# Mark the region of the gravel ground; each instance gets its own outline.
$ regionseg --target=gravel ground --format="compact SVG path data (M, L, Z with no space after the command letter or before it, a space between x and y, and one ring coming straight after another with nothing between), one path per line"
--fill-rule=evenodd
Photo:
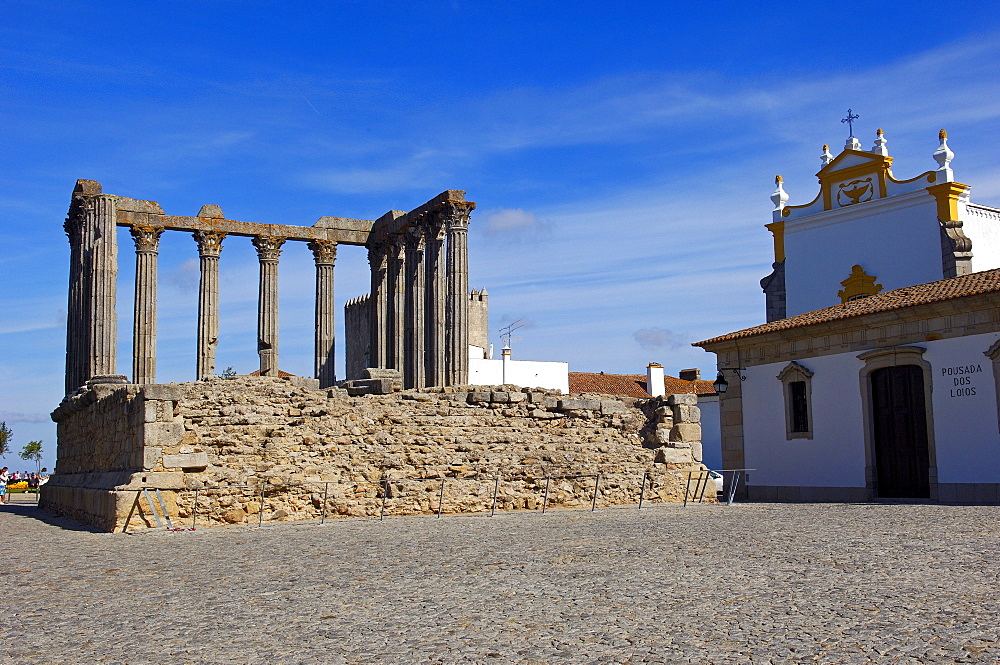
M0 530L6 550L0 557L0 581L8 591L0 626L0 649L15 663L227 664L468 663L1000 663L1000 507L916 505L814 505L654 506L639 512L634 508L479 516L409 517L206 529L189 532L148 531L131 535L98 533L25 504L0 508Z

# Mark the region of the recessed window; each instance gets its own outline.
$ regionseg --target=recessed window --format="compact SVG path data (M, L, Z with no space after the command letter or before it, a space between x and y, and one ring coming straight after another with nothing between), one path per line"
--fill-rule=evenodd
M811 439L813 435L811 411L811 380L813 373L799 363L790 362L777 377L782 384L785 411L786 431L786 439L802 438Z
M795 433L809 432L808 405L805 381L795 381L788 384L788 393L790 402L789 407L791 414L791 431Z

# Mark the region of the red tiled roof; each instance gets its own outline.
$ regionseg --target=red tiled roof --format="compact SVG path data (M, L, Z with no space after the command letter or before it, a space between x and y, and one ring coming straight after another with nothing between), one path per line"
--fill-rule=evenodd
M295 375L279 369L278 372L278 377L282 378L295 376ZM261 376L260 370L256 370L247 376Z
M1000 268L883 292L854 301L794 316L730 333L692 344L701 347L714 343L752 337L778 331L809 326L821 323L949 300L974 295L990 293L1000 293Z
M646 375L642 374L623 375L599 373L569 372L569 392L573 394L592 393L643 398L649 398L650 394L646 390ZM665 375L664 379L666 394L693 393L701 395L714 395L715 391L712 382L703 380L689 381Z

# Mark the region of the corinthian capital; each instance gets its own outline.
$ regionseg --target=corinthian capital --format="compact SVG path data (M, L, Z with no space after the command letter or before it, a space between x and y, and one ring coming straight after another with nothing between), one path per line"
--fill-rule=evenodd
M158 252L159 238L163 231L163 227L135 224L130 229L130 233L133 239L137 253L149 253L154 254Z
M316 265L334 265L337 252L337 242L329 240L313 240L306 245L313 253Z
M448 200L441 205L441 213L444 219L448 231L467 231L471 212L477 205L473 202L468 201Z
M257 251L259 261L264 262L277 262L279 258L282 244L285 242L285 238L277 236L256 236L252 238L252 243Z
M382 241L377 241L369 244L367 248L368 252L368 259L371 270L380 270L386 268L387 256L387 245Z
M78 218L72 217L66 217L63 227L71 246L74 246L81 241L81 230Z
M222 242L226 235L225 233L220 233L208 231L194 231L193 236L198 245L200 258L219 258L223 246Z
M438 211L433 214L429 214L425 216L422 227L427 241L443 241L446 234L446 220L444 215Z
M422 226L411 226L405 231L406 247L408 251L413 251L420 252L424 251L426 240L425 231Z

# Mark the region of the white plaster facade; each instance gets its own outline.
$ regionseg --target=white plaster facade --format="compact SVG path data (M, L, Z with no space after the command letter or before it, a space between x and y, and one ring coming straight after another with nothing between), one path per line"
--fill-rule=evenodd
M753 470L747 482L753 488L858 488L857 498L864 498L870 479L865 469L875 463L866 447L865 362L856 351L796 360L813 372L811 391L813 406L812 438L787 438L784 422L786 405L781 383L776 377L789 362L781 361L746 368L742 392L744 465ZM933 452L929 463L939 485L1000 484L1000 428L998 424L998 399L993 363L983 354L1000 339L999 332L925 342L916 346L925 350L920 356L929 364Z
M884 497L984 503L1000 502L1000 272L1000 211L969 203L970 186L957 182L950 166L953 155L942 129L934 158L939 167L907 180L894 179L884 136L880 129L875 147L865 152L853 136L836 159L824 148L819 193L811 203L791 207L780 176L773 196L774 273L761 282L767 297L768 323L695 344L717 354L720 372L738 371L746 380L731 381L719 404L723 466L753 470L747 477L746 496L766 500L867 500ZM920 482L892 487L893 479L912 473Z
M775 205L768 228L774 236L774 272L761 283L768 295L768 321L828 307L843 302L844 282L858 265L884 291L1000 267L1000 210L970 203L971 186L957 182L950 162L954 156L942 129L937 151L932 155L939 167L904 180L895 179L884 133L879 130L874 148L865 152L857 138L849 139L843 151L835 158L824 149L823 166L817 174L820 190L810 203L789 206L790 197L778 175L772 201Z
M469 357L469 385L483 385L487 386L508 385L530 388L540 388L558 390L563 393L569 393L569 375L567 362L545 361L520 361L512 359L507 348L500 359L493 359L478 357Z

